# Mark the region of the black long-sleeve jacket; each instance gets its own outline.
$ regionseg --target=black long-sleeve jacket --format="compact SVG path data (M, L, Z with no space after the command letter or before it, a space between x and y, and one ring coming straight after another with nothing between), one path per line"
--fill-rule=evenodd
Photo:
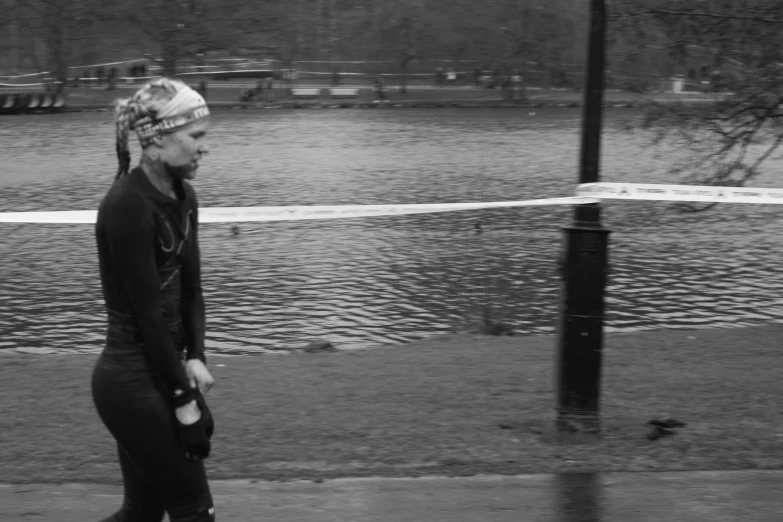
M107 344L129 350L145 350L152 365L170 391L190 389L180 354L186 349L186 358L198 358L204 361L205 314L201 283L198 238L198 207L195 192L187 182L175 182L176 201L155 188L141 168L135 168L127 175L115 181L100 205L96 226L96 235L103 292L108 314Z

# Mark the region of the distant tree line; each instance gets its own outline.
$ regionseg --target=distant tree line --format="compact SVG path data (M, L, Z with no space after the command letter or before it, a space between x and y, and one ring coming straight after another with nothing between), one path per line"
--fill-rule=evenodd
M458 60L476 67L519 71L543 86L581 86L589 0L135 0L0 0L0 69L50 70L59 78L66 78L68 66L109 61L150 53L162 64L165 74L175 74L182 61L191 62L214 50L229 55L243 49L256 49L284 63L299 60L345 61L359 60L391 62L386 72L405 72L434 64ZM608 85L615 87L643 90L657 87L659 78L680 74L694 82L713 77L717 69L728 79L745 74L746 69L780 62L783 45L783 2L764 0L607 0L610 12Z

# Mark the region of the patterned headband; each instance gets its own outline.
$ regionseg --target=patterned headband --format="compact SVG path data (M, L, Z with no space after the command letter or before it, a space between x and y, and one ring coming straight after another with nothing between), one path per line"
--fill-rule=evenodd
M189 87L183 87L165 106L160 109L154 119L147 117L135 123L134 129L142 144L148 143L153 138L162 134L169 133L209 116L210 112L202 96Z

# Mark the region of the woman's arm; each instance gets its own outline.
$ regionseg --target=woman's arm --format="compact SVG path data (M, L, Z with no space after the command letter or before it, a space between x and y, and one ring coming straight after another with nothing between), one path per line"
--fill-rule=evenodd
M187 354L186 373L192 385L200 389L203 393L207 393L214 384L214 379L206 368L205 347L205 311L200 272L200 253L198 239L198 210L196 197L192 188L186 185L189 200L192 204L191 209L191 230L189 250L187 258L183 264L181 272L181 282L182 294L181 298L183 323L185 331L185 339Z
M195 193L191 187L187 186L188 198L192 202L191 229L189 252L186 260L183 264L181 272L181 285L182 293L181 300L183 324L185 331L185 339L187 354L187 359L199 359L206 364L204 341L205 343L205 308L201 284L200 253L198 238L198 208Z

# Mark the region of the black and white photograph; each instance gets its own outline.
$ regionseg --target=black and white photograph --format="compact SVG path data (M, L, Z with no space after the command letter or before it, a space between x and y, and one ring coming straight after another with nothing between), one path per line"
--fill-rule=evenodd
M783 77L783 2L773 0L0 0L0 522L782 522L783 518Z

